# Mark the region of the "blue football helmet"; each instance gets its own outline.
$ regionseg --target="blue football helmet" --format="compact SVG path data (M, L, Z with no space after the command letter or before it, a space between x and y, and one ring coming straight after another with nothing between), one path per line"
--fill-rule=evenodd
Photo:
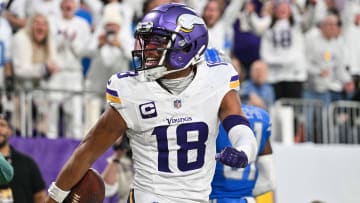
M201 61L202 56L208 45L208 31L203 19L196 14L194 10L185 5L176 3L169 3L156 7L145 15L142 20L137 26L135 34L136 40L135 48L132 52L133 60L133 64L138 74L141 81L153 81L167 74L185 69L192 65L196 64Z

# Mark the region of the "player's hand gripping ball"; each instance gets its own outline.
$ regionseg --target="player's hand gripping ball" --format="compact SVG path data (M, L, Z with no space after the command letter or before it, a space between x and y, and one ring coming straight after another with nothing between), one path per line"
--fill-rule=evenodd
M94 169L90 168L83 177L71 190L71 191L67 197L63 202L64 203L103 203L105 196L105 187L104 182L102 178L98 172Z

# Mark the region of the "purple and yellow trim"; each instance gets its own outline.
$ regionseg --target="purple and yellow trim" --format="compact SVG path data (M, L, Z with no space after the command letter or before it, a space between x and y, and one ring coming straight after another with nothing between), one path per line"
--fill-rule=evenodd
M236 88L240 86L239 75L235 75L231 77L229 87L232 88Z
M106 100L112 102L117 103L121 103L121 99L118 97L118 93L116 91L106 88Z
M127 203L135 203L134 193L134 189L131 189L129 193L129 194L128 198Z

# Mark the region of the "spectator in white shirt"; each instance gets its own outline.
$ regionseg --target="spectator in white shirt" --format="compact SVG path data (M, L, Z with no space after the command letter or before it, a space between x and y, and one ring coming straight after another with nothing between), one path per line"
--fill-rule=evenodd
M133 40L129 41L121 37L122 27L122 20L119 13L111 12L105 14L103 20L103 26L98 28L95 32L89 45L92 61L85 82L86 91L91 92L86 96L85 113L85 129L88 130L93 125L100 115L106 103L105 98L102 93L106 87L106 83L110 76L118 72L124 72L128 71L131 58L131 52L126 47L134 44Z
M260 51L260 55L263 61L268 64L268 80L274 87L276 100L282 98L302 98L303 87L303 83L306 79L307 75L306 68L306 64L303 35L301 31L300 23L294 20L290 6L290 3L283 1L279 1L274 8L275 9L272 22L269 29L264 34L262 37Z
M90 25L82 18L74 15L79 5L78 0L62 0L61 5L62 17L53 20L52 22L54 34L56 38L58 55L59 57L59 71L53 76L49 82L49 88L62 91L53 93L50 95L51 103L51 108L49 112L51 115L49 118L50 126L48 136L52 138L59 136L59 128L58 124L59 120L59 113L61 107L63 111L66 123L63 124L66 126L60 126L64 131L63 136L69 137L77 139L81 139L83 135L82 116L82 95L76 94L83 90L83 79L84 79L81 61L83 57L87 56L87 46L91 36Z
M10 25L6 18L2 17L2 13L5 9L5 3L1 0L0 3L0 44L2 48L1 52L0 53L0 88L3 89L5 88L5 83L4 79L8 77L9 77L10 80L11 69L11 48L12 34L12 30ZM12 83L14 81L8 81ZM13 84L9 84L12 85L13 87ZM8 73L5 72L10 72Z
M209 44L208 46L216 49L223 50L226 54L230 55L231 50L233 45L232 46L233 40L233 30L232 26L236 19L244 2L243 0L231 0L228 6L226 6L224 1L220 0L209 0L205 6L202 12L202 16L208 28L209 36Z
M345 51L346 51L345 55L347 58L348 67L351 75L352 75L355 84L356 92L360 92L360 36L360 4L352 4L348 6L347 6L345 11L344 12L344 13L348 13L349 17L348 21L347 21L343 23L344 29L343 29L345 45Z
M11 53L12 29L8 21L2 15L3 11L5 10L6 4L3 0L0 0L0 45L1 49L0 54L0 99L0 108L5 112L11 112L11 105L6 104L10 104L10 100L12 95L14 91L14 76L12 68L11 59Z
M13 67L16 80L15 79L16 86L20 89L22 93L26 90L35 90L39 88L46 88L44 85L48 79L58 71L57 60L57 54L54 41L51 37L49 29L49 24L47 18L43 14L35 13L28 22L26 27L21 29L14 35L13 42ZM46 131L47 126L45 121L47 113L46 105L47 107L46 99L44 99L43 95L37 95L34 99L34 103L39 113L39 115L34 119L36 123L32 123L36 126L36 130L46 135ZM17 128L21 125L17 119L16 124ZM17 118L20 118L18 111L17 113ZM42 118L41 120L37 120L37 118Z
M5 12L5 16L13 27L14 32L23 27L26 25L26 22L29 17L36 13L40 13L44 14L47 18L58 17L62 14L61 13L59 6L61 0L13 0L9 6L9 10Z
M351 76L346 69L346 66L344 44L339 33L339 19L337 15L329 14L320 22L320 30L319 34L310 36L306 38L306 55L309 62L308 72L309 76L306 83L305 94L305 98L320 99L326 104L328 104L332 101L342 99L344 99L342 93L345 89L345 92L349 92L353 91L353 84Z
M3 15L9 22L10 23L13 30L13 32L15 32L21 28L25 27L27 19L28 18L30 17L30 0L14 0L8 7L8 9L4 11Z

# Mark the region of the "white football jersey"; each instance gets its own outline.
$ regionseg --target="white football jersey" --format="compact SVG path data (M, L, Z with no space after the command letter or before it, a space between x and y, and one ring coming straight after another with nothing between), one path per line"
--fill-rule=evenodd
M232 89L238 90L239 85L238 74L231 65L224 63L204 63L198 65L196 74L190 85L179 95L173 95L163 88L156 82L140 82L136 80L134 72L119 73L112 76L108 82L106 92L107 102L118 111L127 123L128 128L126 132L130 139L133 155L135 175L132 187L137 190L153 193L172 203L208 202L215 165L216 141L219 122L218 112L224 95Z

